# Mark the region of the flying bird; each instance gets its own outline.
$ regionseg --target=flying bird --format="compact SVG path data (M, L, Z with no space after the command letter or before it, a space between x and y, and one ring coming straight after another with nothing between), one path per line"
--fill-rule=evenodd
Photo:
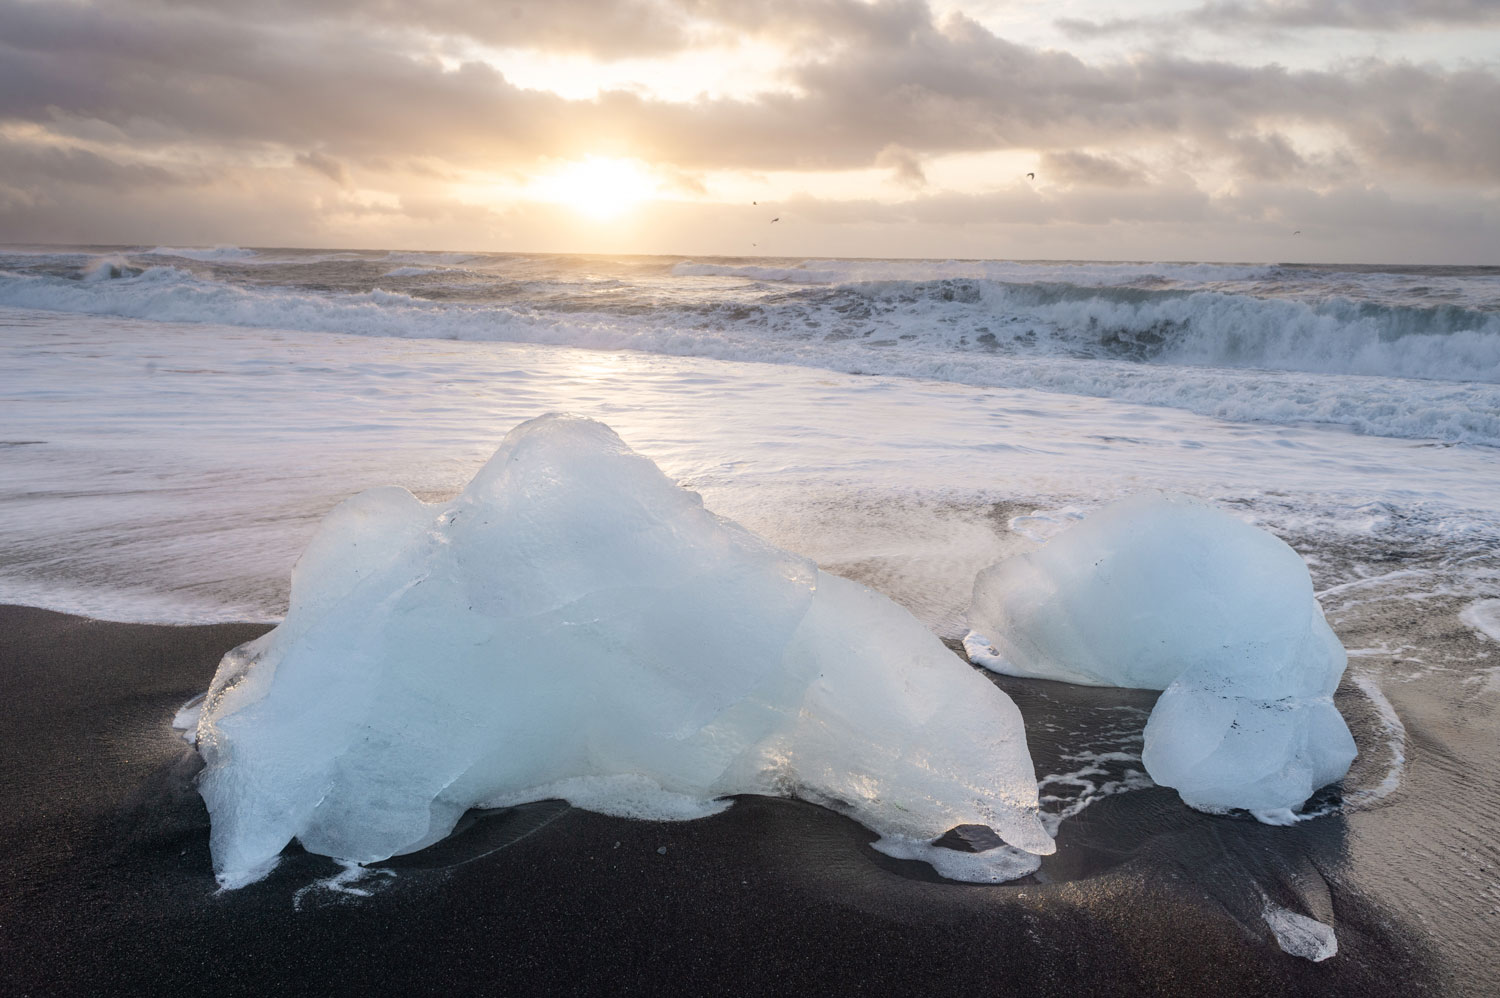
M779 216L772 219L770 223L774 223L779 222Z
M1293 234L1294 236L1296 235L1300 235L1300 230L1296 230Z
M1035 176L1034 172L1028 172L1026 175L1029 180L1034 180Z

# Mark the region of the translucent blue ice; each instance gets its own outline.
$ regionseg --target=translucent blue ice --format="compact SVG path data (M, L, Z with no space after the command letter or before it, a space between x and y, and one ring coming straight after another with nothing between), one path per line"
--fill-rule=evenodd
M1164 690L1146 726L1143 761L1154 782L1175 788L1189 805L1207 811L1247 808L1266 820L1285 820L1317 789L1344 776L1355 755L1355 745L1331 698L1348 659L1322 615L1303 559L1279 539L1199 501L1183 497L1137 496L1112 504L1054 538L1038 551L1004 560L977 577L966 646L975 662L1002 673L1088 684Z
M293 837L312 852L364 863L419 849L447 835L465 809L556 797L606 813L665 820L701 817L724 809L726 794L760 793L796 796L842 809L890 842L920 845L961 824L991 825L1014 849L992 849L987 871L966 870L971 879L1004 879L1029 872L1054 845L1038 821L1036 784L1020 714L1007 696L956 658L908 613L883 596L834 576L711 513L599 422L551 415L521 424L453 502L430 507L398 487L358 494L330 513L293 573L291 609L281 626L226 657L212 683L198 724L198 744L207 764L199 785L212 817L211 848L220 882L233 887L263 876Z

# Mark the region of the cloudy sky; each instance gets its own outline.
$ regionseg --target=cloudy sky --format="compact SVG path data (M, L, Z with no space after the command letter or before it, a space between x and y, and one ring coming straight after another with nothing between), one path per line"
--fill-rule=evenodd
M1500 263L1500 0L1155 0L1132 5L1094 0L721 0L0 0L0 241L771 255Z

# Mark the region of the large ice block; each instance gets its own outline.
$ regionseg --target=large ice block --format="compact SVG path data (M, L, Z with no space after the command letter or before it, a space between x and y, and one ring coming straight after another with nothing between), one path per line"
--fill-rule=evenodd
M921 845L959 824L987 824L1025 854L1050 853L1054 846L1037 819L1037 789L1019 712L1005 694L957 659L909 614L884 597L834 576L713 514L599 422L553 415L522 423L454 501L430 507L399 488L371 489L332 511L294 570L290 610L280 627L224 658L197 724L215 869L226 887L258 879L294 837L313 852L364 863L415 850L446 836L464 810L559 796L596 811L658 819L690 818L723 810L723 796L746 792L794 795L839 808L888 839ZM1010 850L994 850L993 876L1026 873Z

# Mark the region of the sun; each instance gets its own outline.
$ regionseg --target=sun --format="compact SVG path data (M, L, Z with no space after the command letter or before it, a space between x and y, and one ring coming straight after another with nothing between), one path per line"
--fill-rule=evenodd
M597 220L608 220L616 217L657 194L657 186L651 175L635 160L591 156L564 164L551 173L537 179L532 186L532 196L539 200L565 204L587 217Z

